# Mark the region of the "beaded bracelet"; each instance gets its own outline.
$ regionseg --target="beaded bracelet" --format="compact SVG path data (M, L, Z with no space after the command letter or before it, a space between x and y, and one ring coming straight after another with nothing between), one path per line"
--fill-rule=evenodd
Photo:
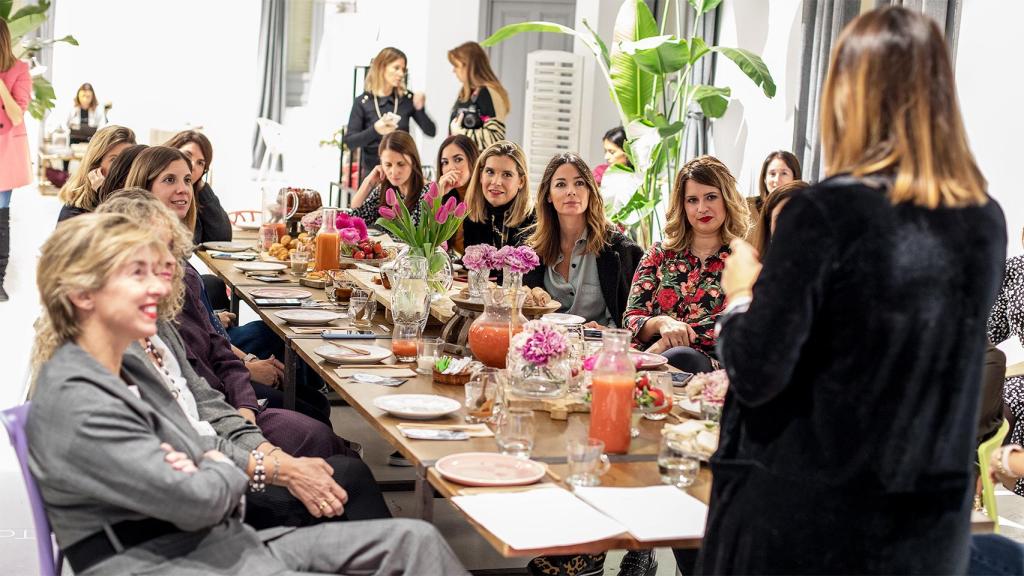
M280 466L279 461L275 453L281 449L278 447L274 447L268 455L273 457L274 466L274 470L270 484L272 485L276 485Z
M266 485L266 476L264 464L264 453L254 449L251 454L255 460L255 464L252 479L249 483L250 490L253 492L261 492L265 491Z

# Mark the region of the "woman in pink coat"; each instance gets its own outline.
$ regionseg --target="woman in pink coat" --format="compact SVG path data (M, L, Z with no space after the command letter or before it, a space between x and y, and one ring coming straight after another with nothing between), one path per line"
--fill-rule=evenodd
M24 113L31 99L32 83L27 63L14 57L10 33L6 22L0 19L0 301L8 301L8 296L2 286L9 258L10 235L9 220L9 208L12 189L30 184L31 178L28 142L24 120Z

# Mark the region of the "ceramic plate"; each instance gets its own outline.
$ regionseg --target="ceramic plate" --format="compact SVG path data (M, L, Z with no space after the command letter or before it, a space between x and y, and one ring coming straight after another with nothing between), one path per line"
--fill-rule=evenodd
M393 354L389 349L377 346L353 343L351 346L371 352L367 355L362 355L352 351L335 346L331 344L327 344L317 347L314 352L329 362L337 364L356 363L363 364L379 362L389 357Z
M259 230L261 225L259 222L253 222L247 221L245 222L238 222L233 225L237 227L242 230Z
M439 418L458 411L462 406L458 401L444 396L420 394L400 394L376 397L374 404L377 408L390 413L393 417L417 420L425 420Z
M586 323L586 319L578 315L562 313L549 313L542 316L540 320L548 321L555 324L562 325L581 325Z
M284 310L273 312L276 316L284 320L289 324L300 326L324 326L335 320L343 318L342 315L332 311L312 309L294 309L292 310Z
M296 288L279 288L267 287L265 288L257 288L250 290L250 294L255 297L268 298L293 298L300 299L309 298L312 294L307 290Z
M285 270L289 267L285 264L277 263L253 261L254 262L246 262L235 264L235 268L239 270L248 272L252 271L261 272L278 271Z
M639 363L639 368L645 370L662 366L668 363L668 359L661 355L647 352L637 351L630 351L630 358Z
M541 463L508 455L479 452L470 452L445 456L435 463L436 470L448 480L470 486L512 486L532 484L544 477L547 468Z
M253 244L242 242L211 241L202 243L202 246L207 249L212 250L232 253L235 252L242 252L254 248Z

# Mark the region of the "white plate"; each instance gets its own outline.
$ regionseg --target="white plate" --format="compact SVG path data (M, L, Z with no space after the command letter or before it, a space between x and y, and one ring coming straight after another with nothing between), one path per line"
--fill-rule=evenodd
M242 230L259 230L261 224L258 222L251 222L247 221L245 222L238 222L233 225L237 227Z
M577 315L562 313L550 313L542 315L541 320L560 325L581 325L586 323L586 318Z
M247 272L255 271L256 272L265 272L286 270L289 267L285 264L277 263L253 261L254 262L246 262L238 263L234 265L236 269Z
M241 252L255 248L253 244L240 242L212 241L202 243L202 246L207 249L212 250L232 253L235 252Z
M306 290L297 288L286 288L262 287L250 290L250 294L255 297L268 298L289 298L302 299L311 297L312 293Z
M284 320L289 324L300 326L324 326L335 320L343 318L342 315L332 311L312 309L296 309L294 310L284 310L273 312L276 316Z
M393 354L389 349L377 346L353 343L352 346L358 348L366 350L371 354L364 355L329 344L322 345L313 350L314 352L329 362L338 364L355 363L363 364L379 362L389 357Z
M450 398L436 395L416 394L400 394L376 397L373 404L379 409L387 412L396 417L417 420L425 420L439 418L458 411L461 407L460 403Z
M438 460L435 464L436 471L451 481L470 486L512 486L532 484L543 478L546 472L546 466L534 461L496 453L468 452L448 455Z

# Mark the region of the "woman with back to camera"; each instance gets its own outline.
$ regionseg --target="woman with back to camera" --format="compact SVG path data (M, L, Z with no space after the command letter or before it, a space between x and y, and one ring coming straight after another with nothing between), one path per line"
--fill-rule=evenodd
M664 240L653 244L646 252L635 273L624 319L625 326L633 332L634 345L666 356L674 367L690 373L710 372L718 366L715 344L715 322L725 307L725 293L720 282L724 263L730 256L730 240L745 237L749 229L747 206L737 189L734 177L722 162L711 156L701 156L686 163L678 172L670 199Z
M192 179L197 205L197 218L194 239L195 244L213 241L230 241L232 237L232 229L230 220L219 199L206 179L212 164L213 154L212 145L206 135L194 130L186 130L175 135L163 145L178 149L192 160Z
M1005 221L1000 207L986 194L986 183L968 146L956 98L955 80L943 34L929 16L897 6L864 13L846 27L833 50L822 100L822 139L827 179L790 199L780 217L762 268L749 244L735 240L722 279L730 304L720 320L719 353L730 380L721 426L721 443L710 464L714 475L706 533L698 567L703 573L776 573L927 574L966 573L976 434L987 317L1000 283L1006 244Z
M769 246L776 227L778 218L784 207L794 195L809 187L808 183L801 180L796 180L781 185L768 195L766 200L762 207L753 231L753 237L752 244L759 254L763 257Z
M505 121L510 110L510 104L508 94L493 71L486 53L477 42L466 42L449 51L448 58L453 67L453 72L462 85L457 99L450 114L449 127L450 134L461 134L470 138L481 152L493 143L504 140L506 131Z
M63 204L57 222L94 210L99 202L98 191L110 168L121 152L137 143L133 130L122 126L110 125L99 130L90 141L80 165L60 190L58 197Z
M437 182L438 187L443 196L441 202L446 202L449 197L454 197L459 202L465 201L475 165L479 154L476 144L466 136L461 134L455 134L447 137L442 143L438 150L437 165L438 169ZM450 247L460 254L464 252L464 232L461 225L450 243Z
M350 150L360 149L360 183L380 162L378 147L383 137L397 130L409 133L410 119L414 120L426 136L433 137L436 133L436 126L425 110L425 94L408 92L405 85L407 58L403 52L393 47L386 47L374 57L365 81L365 91L354 100L344 141Z
M31 184L30 158L24 114L32 97L32 84L28 63L18 59L14 55L10 32L6 22L0 19L0 301L7 301L8 297L3 285L9 259L10 241L10 202L13 189Z
M124 188L127 178L135 159L150 146L137 144L128 147L121 151L112 164L97 192L98 204L102 204L115 192Z
M79 130L85 128L97 130L105 126L107 122L105 114L105 107L97 101L95 92L91 84L87 82L82 84L76 92L74 104L65 121L65 126L70 130ZM72 137L71 144L88 141L88 139L76 138Z

